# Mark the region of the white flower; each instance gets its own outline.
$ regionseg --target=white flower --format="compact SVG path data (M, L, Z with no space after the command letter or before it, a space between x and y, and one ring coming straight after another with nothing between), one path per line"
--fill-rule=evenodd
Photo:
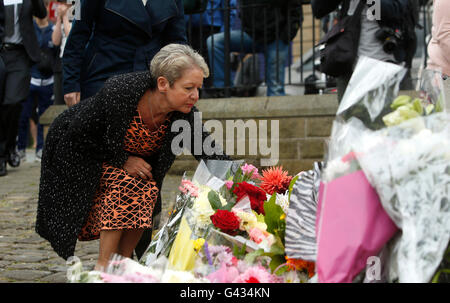
M210 281L209 280L201 278L195 278L195 277L191 272L185 271L178 271L167 269L162 276L161 281L163 283L207 283Z
M325 183L329 182L336 178L337 176L342 175L347 171L350 169L350 163L348 162L343 162L340 158L330 161L327 165L327 166L324 171L323 175L323 179Z
M284 213L287 214L289 207L289 192L287 191L286 193L282 194L277 193L276 195L276 199L275 203L280 206L283 210Z
M202 185L200 188L200 192L198 196L195 200L193 204L192 209L194 220L200 227L205 227L211 223L210 216L215 214L215 212L212 208L208 198L208 194L211 189ZM224 206L227 204L225 199L219 194L219 196L222 206Z

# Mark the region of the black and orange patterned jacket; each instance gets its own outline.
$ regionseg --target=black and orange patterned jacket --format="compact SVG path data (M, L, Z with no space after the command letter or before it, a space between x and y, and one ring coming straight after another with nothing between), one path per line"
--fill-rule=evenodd
M125 134L131 121L136 113L139 100L150 87L150 72L136 72L112 77L106 81L105 86L95 95L66 110L55 119L49 130L43 152L36 226L37 233L49 241L57 254L65 259L74 255L77 237L88 216L96 190L99 184L102 165L105 161L116 167L122 167L129 156L123 147ZM152 173L157 185L161 189L163 179L177 157L172 152L171 145L172 139L179 133L168 131L160 150L152 156L145 159L152 167ZM177 111L172 114L168 130L174 121L181 119L187 120L191 127L192 141L194 137L194 112L198 110L194 107L188 115ZM203 155L195 156L197 160L218 159L230 159L225 155ZM158 214L161 210L161 199L160 194L153 215ZM203 129L201 136L205 139L209 134Z

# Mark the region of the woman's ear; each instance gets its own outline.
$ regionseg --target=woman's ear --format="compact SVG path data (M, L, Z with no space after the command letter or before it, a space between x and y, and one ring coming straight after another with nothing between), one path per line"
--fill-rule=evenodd
M157 78L157 86L159 91L163 93L163 92L167 92L170 86L169 81L164 77L161 76Z

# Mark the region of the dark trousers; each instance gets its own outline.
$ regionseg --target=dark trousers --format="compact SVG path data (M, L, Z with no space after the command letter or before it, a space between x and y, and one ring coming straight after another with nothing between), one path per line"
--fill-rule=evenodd
M4 93L4 97L1 101L0 110L0 160L4 161L10 152L14 151L16 146L16 139L18 131L18 123L22 107L21 103L28 97L31 75L30 71L32 63L23 47L11 50L1 50L0 55L5 65Z
M209 64L207 44L206 41L208 37L221 31L219 26L204 25L202 26L193 26L187 32L188 41L192 48L199 52L205 60L208 66L212 66ZM204 87L212 87L212 77L209 77L204 80ZM189 29L189 20L185 26Z
M65 105L65 103L63 93L63 88L62 83L63 85L63 79L62 72L55 72L54 75L54 87L53 85L54 93L54 104L57 105Z
M40 86L30 85L30 92L29 96L23 104L22 111L20 116L19 125L18 139L17 146L19 150L23 150L27 147L28 137L29 121L35 109L35 104L37 104L37 113L39 118L45 111L53 102L52 98L53 94L53 84L45 86ZM44 141L43 130L43 126L38 122L37 129L37 144L36 151L37 151L43 148Z
M5 105L0 106L0 161L6 161L8 154L14 150L16 145L16 140L18 129L18 123L22 108L22 103L17 103L19 104Z

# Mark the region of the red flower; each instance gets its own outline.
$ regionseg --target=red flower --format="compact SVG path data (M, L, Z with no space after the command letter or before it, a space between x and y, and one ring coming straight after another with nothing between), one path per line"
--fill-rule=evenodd
M289 187L289 185L292 179L292 176L288 176L288 171L283 171L282 167L272 167L262 171L262 177L260 178L261 182L260 187L270 195L276 192L280 194L284 194Z
M221 210L219 209L214 215L210 216L210 218L214 226L218 228L224 232L232 235L236 233L236 232L239 228L240 224L239 219L233 212L226 210Z
M257 278L253 277L251 277L245 281L247 282L245 283L260 283L260 282Z
M267 199L266 197L266 193L258 187L253 185L246 182L238 183L233 192L237 197L237 202L241 200L243 197L248 196L251 204L251 208L259 214L265 215L264 206L263 208L264 203Z

